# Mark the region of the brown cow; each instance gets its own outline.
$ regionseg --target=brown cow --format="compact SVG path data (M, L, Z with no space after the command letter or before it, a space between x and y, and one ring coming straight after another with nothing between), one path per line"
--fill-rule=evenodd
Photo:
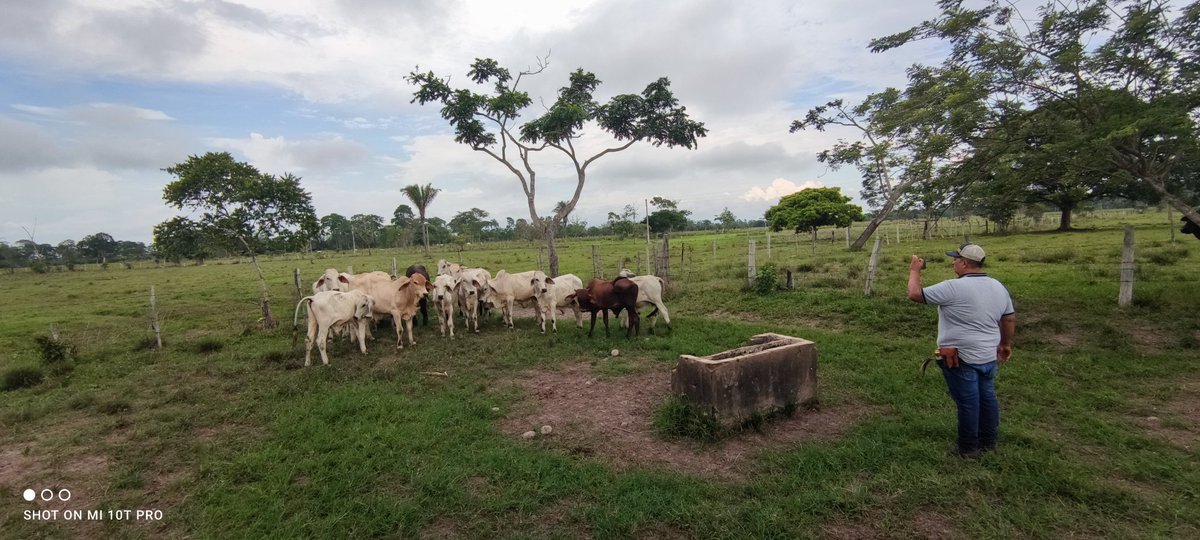
M631 322L627 331L627 338L635 334L640 334L640 320L636 307L638 292L638 285L629 279L619 277L613 281L594 279L589 282L587 288L575 290L574 297L582 310L591 313L591 326L587 335L591 338L596 322L597 311L603 311L606 336L609 337L608 312L613 311L614 316L618 316L622 310L627 310L630 315Z
M352 284L356 290L363 290L375 300L374 313L390 315L393 319L397 336L397 348L403 348L402 337L404 328L407 328L410 345L415 345L412 321L417 312L419 301L427 296L433 286L419 273L414 274L411 278L399 277L394 280L386 273L380 271L355 276Z

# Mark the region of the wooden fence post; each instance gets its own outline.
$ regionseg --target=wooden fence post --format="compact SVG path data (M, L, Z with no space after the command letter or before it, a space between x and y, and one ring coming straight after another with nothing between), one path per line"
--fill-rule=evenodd
M1126 307L1132 303L1135 275L1134 248L1134 228L1130 225L1126 225L1125 230L1120 276L1119 306Z
M772 254L772 235L769 229L767 232L767 257L770 261Z
M845 241L846 239L846 248L849 249L851 245L850 236L851 235L850 228L848 225L845 229L846 236Z
M593 272L593 277L599 279L603 279L602 261L595 245L591 245L592 252Z
M748 274L747 279L748 285L752 287L755 284L757 275L756 266L756 249L755 240L749 240L748 257Z
M293 273L294 285L298 296L297 297L298 300L303 297L300 280L300 272L299 268L295 268Z
M393 257L391 263L391 276L393 279L398 277L398 273L397 262L395 257Z
M154 332L156 341L156 349L162 349L162 344L160 326L156 306L156 297L155 288L153 285L150 290L150 305L151 327Z
M1168 205L1167 208L1167 212L1168 226L1170 233L1170 242L1175 244L1175 227L1173 218L1172 207Z
M876 235L876 239L874 245L869 261L866 282L864 290L864 294L869 296L872 292L878 265L879 256L881 245L881 235Z

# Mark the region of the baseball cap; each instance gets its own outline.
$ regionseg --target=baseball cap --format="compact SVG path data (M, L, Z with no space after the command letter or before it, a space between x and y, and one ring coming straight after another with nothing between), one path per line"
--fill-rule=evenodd
M977 262L983 262L986 256L985 251L979 245L968 243L960 246L959 250L945 252L945 255L956 258L963 258Z

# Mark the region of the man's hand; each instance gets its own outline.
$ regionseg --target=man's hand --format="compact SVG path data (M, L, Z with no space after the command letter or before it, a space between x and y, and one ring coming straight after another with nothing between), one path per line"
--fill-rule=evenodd
M1006 345L1002 344L997 347L997 358L1001 363L1006 362L1011 358L1012 353L1012 349L1011 345Z
M925 261L916 255L914 254L912 257L910 264L910 272L914 271L919 272L925 268Z

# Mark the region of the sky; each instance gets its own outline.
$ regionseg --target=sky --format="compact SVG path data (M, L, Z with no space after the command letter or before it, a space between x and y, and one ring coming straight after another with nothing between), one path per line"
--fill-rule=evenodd
M456 143L437 106L411 103L414 88L404 77L417 69L449 78L452 86L473 86L465 75L474 58L492 58L516 73L549 58L545 70L520 82L535 101L525 118L540 114L577 67L596 74L599 100L639 91L665 76L681 105L710 131L695 150L638 144L593 162L574 217L598 226L628 203L644 213L644 200L656 196L676 200L697 219L713 218L727 207L742 219L757 219L781 197L806 187L837 187L858 201L861 180L854 169L831 170L815 157L851 131L789 133L789 125L813 107L839 97L852 102L889 86L903 87L908 66L940 61L939 44L920 43L877 55L867 50L870 39L902 31L936 15L935 1L853 0L838 1L592 0L453 1L449 0L91 0L4 0L0 6L0 238L10 243L25 239L52 244L104 231L118 239L151 243L153 226L181 213L163 203L162 190L174 178L162 170L197 154L225 151L267 173L298 175L319 215L370 213L391 219L405 185L431 183L442 190L429 208L429 216L446 219L477 206L503 225L505 218L530 218L517 177L487 155ZM539 153L537 207L542 216L575 190L575 175L564 155ZM615 144L598 127L589 126L577 144L589 156Z

